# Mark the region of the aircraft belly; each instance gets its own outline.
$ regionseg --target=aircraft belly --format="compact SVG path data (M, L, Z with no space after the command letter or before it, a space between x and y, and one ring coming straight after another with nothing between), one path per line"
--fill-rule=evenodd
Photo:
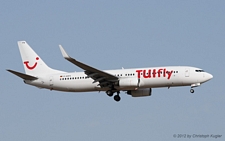
M141 79L140 83L140 87L146 88L150 88L159 87L167 86L167 81L162 80L164 79L156 78L151 78L153 79L150 78L148 79Z
M95 83L93 84L91 80L90 82L87 80L74 81L72 80L73 81L67 80L69 81L65 80L67 81L59 81L59 82L54 84L54 88L52 89L62 91L78 92L92 91L96 91L96 89L97 83Z
M163 87L168 87L177 86L181 86L183 85L181 79L178 77L173 77L169 79L165 78L153 78L145 79L141 79L140 83L140 87L146 88L150 88Z

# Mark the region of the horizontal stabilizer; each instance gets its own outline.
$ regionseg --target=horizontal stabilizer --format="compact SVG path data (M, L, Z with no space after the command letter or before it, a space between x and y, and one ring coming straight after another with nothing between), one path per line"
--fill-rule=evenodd
M11 70L6 70L14 74L15 75L16 75L21 78L25 80L35 80L39 78L29 75L25 74Z

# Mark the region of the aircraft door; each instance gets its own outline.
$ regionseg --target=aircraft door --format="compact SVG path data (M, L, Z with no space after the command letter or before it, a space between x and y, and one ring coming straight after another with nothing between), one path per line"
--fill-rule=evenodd
M189 77L190 75L190 69L189 68L185 68L185 77Z

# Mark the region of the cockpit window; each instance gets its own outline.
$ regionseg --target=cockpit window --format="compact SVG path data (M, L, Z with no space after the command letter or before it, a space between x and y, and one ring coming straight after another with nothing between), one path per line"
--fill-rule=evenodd
M197 72L204 72L204 70L194 70Z

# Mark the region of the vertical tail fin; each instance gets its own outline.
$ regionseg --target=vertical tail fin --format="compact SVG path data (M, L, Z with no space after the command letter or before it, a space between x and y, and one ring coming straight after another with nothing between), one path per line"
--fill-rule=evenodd
M22 61L24 65L24 67L26 74L33 75L33 76L45 74L58 73L62 72L52 69L45 64L45 63L34 51L26 42L27 41L18 41L18 44L20 52L22 59Z

